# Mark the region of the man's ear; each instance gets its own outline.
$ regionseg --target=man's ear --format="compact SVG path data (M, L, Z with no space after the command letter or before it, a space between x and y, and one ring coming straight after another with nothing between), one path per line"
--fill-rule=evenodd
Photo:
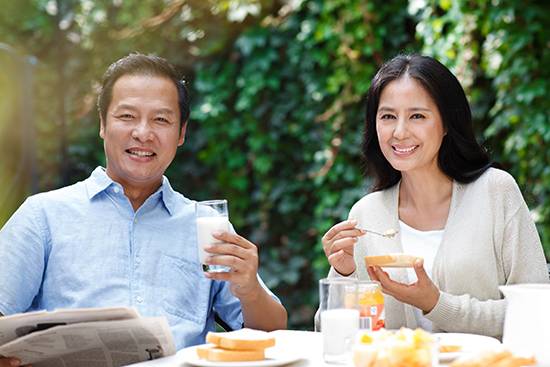
M181 128L179 137L178 142L178 146L180 146L184 143L185 139L186 130L187 126L187 121L184 123L183 123Z
M105 124L102 118L100 116L100 126L99 135L103 140L104 138L104 128Z

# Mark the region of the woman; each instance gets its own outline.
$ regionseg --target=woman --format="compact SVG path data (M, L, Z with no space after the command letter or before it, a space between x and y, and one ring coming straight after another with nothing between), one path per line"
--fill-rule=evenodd
M366 126L363 147L368 173L374 177L374 190L354 205L347 221L335 225L323 236L323 248L332 267L329 276L351 276L379 281L386 296L386 328L419 327L432 331L465 332L501 337L506 304L497 286L506 284L548 282L548 273L540 239L515 180L508 173L491 167L489 156L475 140L469 104L460 83L448 69L433 58L416 55L400 55L383 65L374 78L367 95ZM365 255L380 255L388 253L405 253L422 257L411 269L382 269L377 266L366 268L363 260ZM368 234L360 228L384 232L391 228L399 232L393 239Z

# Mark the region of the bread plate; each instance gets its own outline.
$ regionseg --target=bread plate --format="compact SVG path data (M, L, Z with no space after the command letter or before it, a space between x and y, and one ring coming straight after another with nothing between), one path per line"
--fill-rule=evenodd
M475 354L485 350L491 350L500 347L501 345L500 341L495 338L481 335L464 333L436 333L433 335L437 337L440 348L443 346L455 346L459 347L459 351L447 352L439 352L439 359L440 363L446 363L463 356L471 354Z
M193 366L204 367L262 367L283 366L297 361L301 359L299 356L286 353L276 347L266 349L265 353L266 355L266 359L260 361L240 362L214 362L205 360L198 357L195 346L183 349L180 353L183 355L183 361L188 364Z

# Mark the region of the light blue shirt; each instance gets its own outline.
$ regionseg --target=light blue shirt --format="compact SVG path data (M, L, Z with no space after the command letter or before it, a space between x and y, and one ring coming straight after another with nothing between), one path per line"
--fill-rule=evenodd
M120 306L135 307L142 316L166 316L171 327L177 348L203 343L207 332L215 328L214 317L216 313L233 329L241 329L243 322L240 301L230 293L228 282L211 281L205 277L198 259L196 237L196 221L193 202L173 190L165 176L161 187L145 201L138 210L134 211L120 184L111 180L99 166L88 179L61 189L29 197L0 231L0 310L4 315L43 309Z

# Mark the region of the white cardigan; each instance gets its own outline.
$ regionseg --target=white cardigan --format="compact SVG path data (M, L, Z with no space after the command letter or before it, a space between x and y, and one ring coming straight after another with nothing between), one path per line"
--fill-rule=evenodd
M505 308L505 301L498 288L499 285L522 283L544 283L549 281L546 263L538 233L514 178L504 171L490 168L475 181L468 184L453 183L451 203L442 241L433 264L433 281L441 291L439 301L431 312L425 315L433 324L433 331L465 332L502 337ZM352 207L348 218L358 220L358 226L382 232L388 229L398 229L398 203L399 183L391 188L366 195ZM363 260L364 256L403 252L399 234L393 240L367 234L359 239L354 253L357 269L353 276L368 280L368 274ZM411 328L417 327L412 306L400 302L386 294L386 327L392 329L404 326ZM387 270L393 280L409 284L406 269L388 269ZM332 267L328 277L340 276Z

